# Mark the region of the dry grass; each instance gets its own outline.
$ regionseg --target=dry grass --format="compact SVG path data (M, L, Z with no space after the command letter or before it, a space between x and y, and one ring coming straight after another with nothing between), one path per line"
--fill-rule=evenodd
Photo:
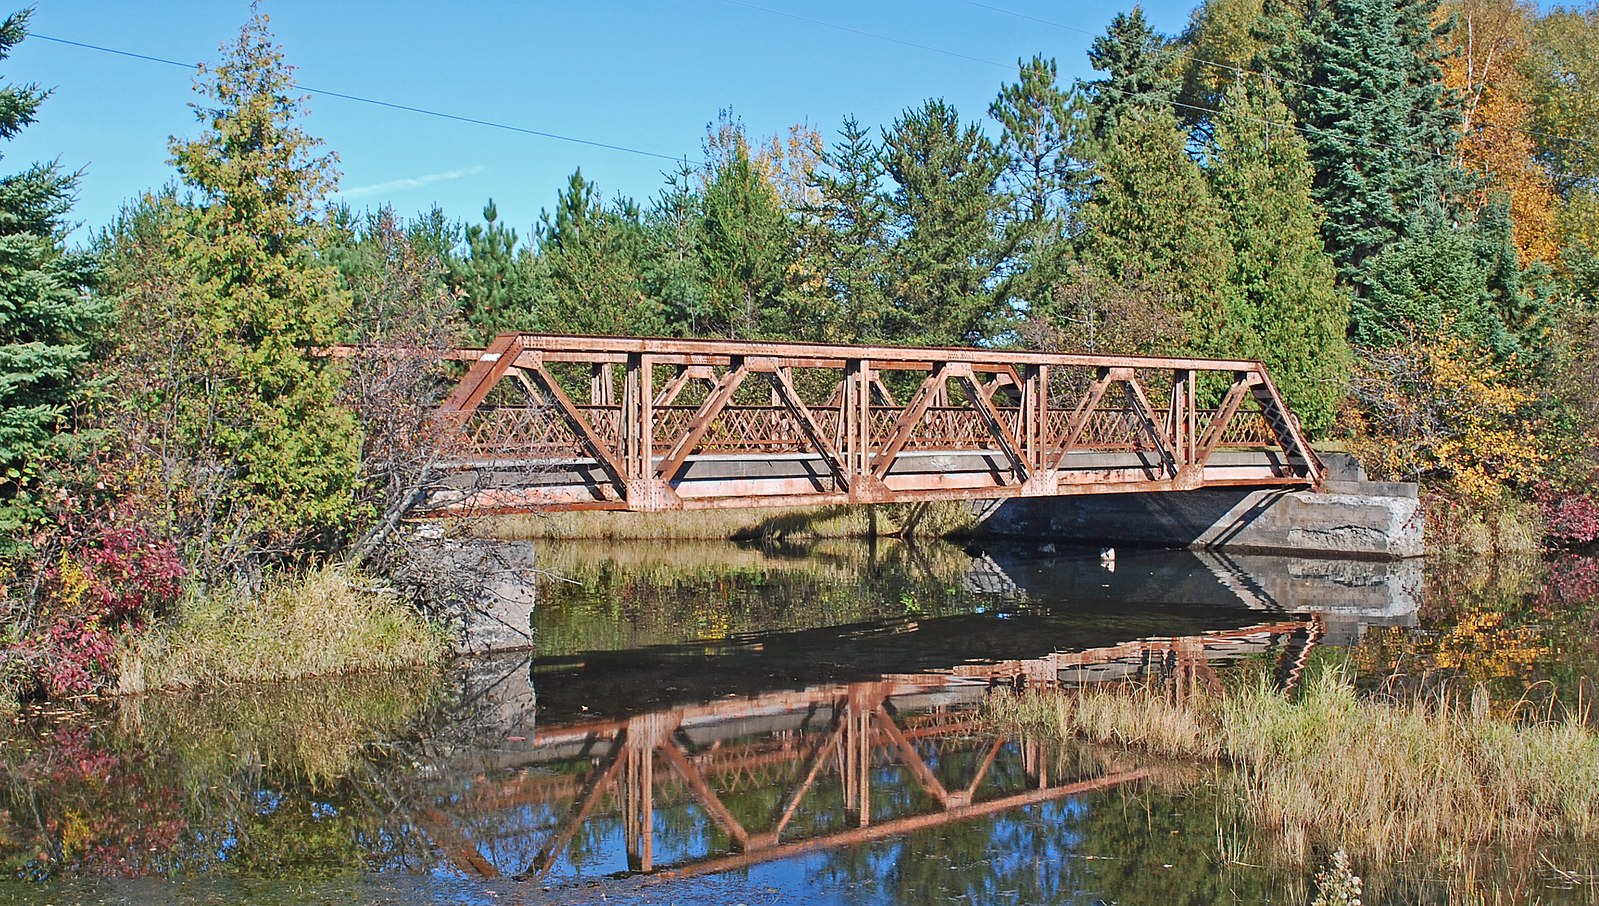
M1235 767L1246 816L1258 827L1274 829L1290 856L1304 860L1314 851L1343 847L1368 859L1392 860L1417 855L1446 858L1484 844L1519 845L1542 839L1599 838L1599 735L1575 714L1518 725L1489 715L1486 708L1434 702L1393 705L1361 699L1343 677L1330 671L1311 681L1298 703L1289 701L1262 682L1246 684L1214 697L1178 703L1155 689L1098 689L1031 695L994 704L993 717L1008 724L1194 759L1220 759Z
M967 530L973 525L970 508L958 501L922 505L846 506L842 505L645 513L589 511L481 518L467 521L467 529L473 536L512 540L770 540L809 541L825 539L883 537L911 533L926 537L938 537Z
M345 572L329 567L302 575L276 579L255 594L241 588L225 588L186 597L168 620L128 639L119 655L119 692L129 693L156 689L189 688L237 682L273 681L302 676L392 669L435 663L447 651L445 635L393 594L362 587Z

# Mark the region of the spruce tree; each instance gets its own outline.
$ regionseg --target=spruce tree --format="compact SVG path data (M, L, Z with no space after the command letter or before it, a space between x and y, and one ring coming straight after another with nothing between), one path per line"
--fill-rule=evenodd
M1213 325L1203 352L1263 360L1309 433L1320 435L1330 428L1343 393L1349 361L1346 339L1349 318L1347 297L1335 287L1335 269L1321 242L1317 210L1310 196L1311 172L1303 139L1291 125L1288 112L1269 83L1249 93L1239 81L1228 93L1214 132L1214 157L1209 172L1232 252L1219 320Z
M1005 312L995 309L989 286L998 265L998 219L1008 202L998 189L1005 162L976 124L963 124L954 108L939 98L904 113L883 133L883 168L895 185L887 203L894 237L888 268L897 305L887 332L895 341L936 344L970 344L989 338L1002 329Z
M1085 229L1079 240L1079 259L1096 286L1110 286L1139 298L1136 309L1125 312L1128 342L1144 351L1169 352L1206 346L1218 323L1221 292L1231 266L1231 253L1219 208L1199 167L1187 153L1185 136L1168 109L1131 109L1121 118L1095 168L1093 187L1082 213Z
M1311 163L1315 171L1314 193L1325 214L1323 237L1345 284L1362 284L1365 263L1406 232L1414 217L1459 184L1450 158L1458 119L1453 99L1443 93L1430 11L1437 5L1429 0L1336 0L1328 10L1293 35L1303 41L1304 83L1295 93L1297 118L1305 127Z
M1126 110L1141 108L1169 108L1180 87L1176 57L1168 41L1150 27L1140 7L1135 5L1129 13L1117 13L1103 35L1095 38L1088 51L1088 59L1094 69L1108 74L1105 78L1082 83L1093 103L1093 131L1102 140L1113 130Z
M92 345L108 323L109 313L104 305L91 300L86 291L91 272L89 257L63 249L64 217L70 206L76 179L53 163L34 164L21 172L0 177L0 549L9 548L8 537L39 512L31 500L41 465L65 442L70 433L69 407L82 396L83 385L78 379L78 367L88 359ZM32 85L0 86L0 140L10 140L31 122L48 93ZM0 26L0 61L25 38L30 10L8 16Z

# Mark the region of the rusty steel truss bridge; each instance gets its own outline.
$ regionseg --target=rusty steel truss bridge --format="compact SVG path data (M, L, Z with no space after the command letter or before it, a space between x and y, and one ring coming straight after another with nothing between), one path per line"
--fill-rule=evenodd
M436 515L592 509L647 511L813 504L910 502L1239 487L1305 487L1319 485L1323 469L1262 363L1242 360L1061 354L985 348L924 348L507 333L484 349L461 349L452 356L467 366L435 415L447 439L440 479L423 507Z

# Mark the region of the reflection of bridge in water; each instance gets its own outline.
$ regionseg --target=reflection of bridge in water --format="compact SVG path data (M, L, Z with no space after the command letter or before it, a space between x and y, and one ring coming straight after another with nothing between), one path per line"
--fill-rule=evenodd
M1158 678L1179 697L1217 684L1213 664L1275 651L1279 679L1293 683L1321 632L1318 620L1309 617L1181 638L1160 638L1044 657L770 693L668 708L622 718L537 727L530 736L478 754L477 780L442 797L418 822L461 872L481 876L554 877L565 858L569 871L581 871L597 849L616 848L621 858L610 869L678 876L709 874L903 835L1138 780L1147 774L1126 761L1088 759L1049 739L997 733L974 710L993 689Z

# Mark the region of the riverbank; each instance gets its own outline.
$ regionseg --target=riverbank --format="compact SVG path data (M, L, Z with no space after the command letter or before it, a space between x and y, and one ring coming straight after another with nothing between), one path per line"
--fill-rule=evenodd
M460 525L473 537L507 540L702 541L808 541L832 539L866 539L882 537L955 537L976 527L976 519L969 504L958 500L932 503L872 505L838 505L645 513L585 511L487 517L463 520Z
M308 676L394 670L438 664L449 652L447 634L392 591L368 583L361 576L330 566L304 573L270 579L260 588L229 586L185 593L171 613L121 641L115 690L122 694L244 683L272 682Z
M988 706L988 716L998 727L1131 748L1159 756L1230 766L1249 823L1269 829L1284 853L1301 862L1342 848L1362 866L1380 866L1414 858L1451 865L1488 846L1516 849L1544 841L1590 841L1599 837L1599 735L1582 713L1520 714L1511 719L1492 715L1483 691L1462 702L1443 697L1416 698L1407 703L1387 703L1360 696L1339 670L1328 670L1312 678L1295 701L1275 691L1266 679L1237 681L1218 692L1177 700L1160 687L1074 689L997 698Z

